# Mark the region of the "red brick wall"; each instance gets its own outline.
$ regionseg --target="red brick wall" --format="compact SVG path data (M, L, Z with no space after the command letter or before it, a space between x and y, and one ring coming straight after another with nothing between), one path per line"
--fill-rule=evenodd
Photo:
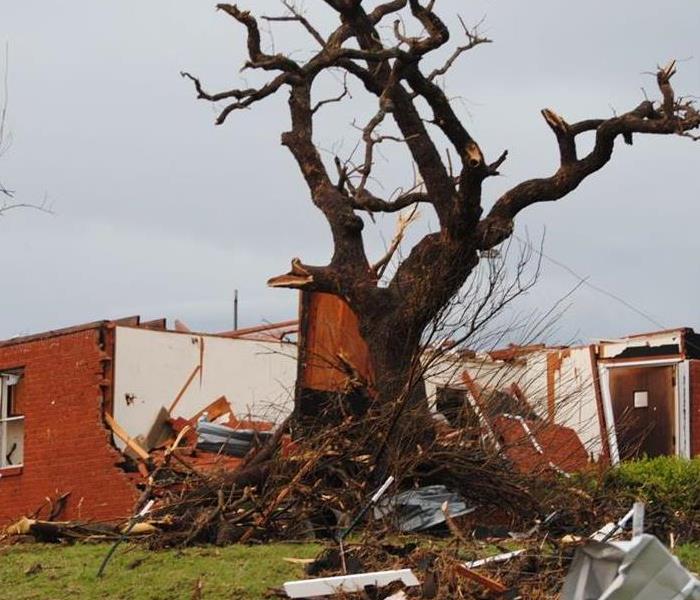
M700 360L690 360L689 370L690 388L690 426L691 452L692 456L700 455Z
M107 353L100 348L100 327L9 345L0 345L0 370L23 367L24 373L16 391L17 411L25 416L24 465L21 474L0 476L0 524L34 512L44 503L47 496L53 497L58 493L71 492L63 519L111 520L128 516L137 498L137 491L124 473L114 464L120 461L120 454L110 445L108 432L102 423L103 396L109 396L109 387L102 387L100 383L109 382L111 369Z

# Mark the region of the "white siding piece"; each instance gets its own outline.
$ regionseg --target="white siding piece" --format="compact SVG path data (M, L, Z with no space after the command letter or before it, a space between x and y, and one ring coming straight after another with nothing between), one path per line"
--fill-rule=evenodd
M520 555L526 551L523 549L512 551L512 552L501 554L485 558L464 563L466 567L471 569L480 567L487 564L505 562Z
M342 592L349 593L361 592L368 586L384 587L396 581L401 581L407 588L420 585L419 581L410 569L368 573L288 582L284 583L284 589L289 598L308 598L328 596Z

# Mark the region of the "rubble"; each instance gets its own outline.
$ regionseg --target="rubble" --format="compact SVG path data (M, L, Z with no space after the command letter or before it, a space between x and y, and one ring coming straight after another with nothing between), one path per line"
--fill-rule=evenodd
M562 600L624 600L630 598L638 600L679 600L700 598L700 581L681 566L679 560L670 553L656 537L643 533L644 505L636 502L634 508L613 528L601 537L599 531L584 545L578 549L564 584L561 595ZM608 541L622 524L633 518L632 540Z
M555 598L568 574L565 600L586 600L588 587L638 584L640 578L627 576L638 556L652 556L670 578L695 594L695 581L661 551L658 538L639 534L639 509L625 514L633 498L595 483L603 464L593 464L575 431L538 414L518 387L486 389L465 375L479 418L466 420L447 403L443 415L417 411L409 420L412 426L393 444L393 410L372 405L364 349L351 338L344 352L336 354L343 372L326 368L334 338L315 328L312 338L325 352L320 359L306 348L300 382L303 399L299 412L277 424L237 415L226 395L206 399L187 417L173 411L202 370L203 340L196 343L199 360L171 402L157 410L137 435L129 434L112 414L103 414L106 426L121 443L122 470L140 493L131 518L112 523L60 520L68 492L49 500L49 518L39 519L40 510L6 528L5 536L49 542L104 541L114 542L100 569L100 575L119 544L135 539L153 549L201 544L265 543L283 540L324 539L328 548L305 569L309 579L286 583L279 593L292 598L327 595L363 598ZM666 518L672 511L662 501L649 505L650 533L678 534L682 515ZM605 579L589 580L601 561L606 563ZM619 541L632 521L635 532L633 542ZM269 327L245 334L267 337ZM351 317L338 308L347 328ZM364 406L358 417L356 401Z
M209 543L223 544L327 537L328 549L305 569L310 578L287 583L277 593L283 597L392 598L557 598L566 577L565 600L582 600L599 596L585 595L591 585L604 589L599 576L591 584L589 577L598 567L586 571L585 563L606 563L606 586L617 580L639 586L639 576L626 574L637 556L654 556L664 574L695 594L695 582L673 559L667 560L657 539L647 534L635 537L633 542L609 541L615 535L624 537L635 513L610 515L610 505L578 488L575 482L553 470L528 479L505 458L449 433L440 434L416 455L394 456L393 475L375 489L371 455L357 452L358 448L368 448L377 428L363 426L358 420L347 416L337 425L321 433L294 439L288 422L258 438L244 457L236 457L200 448L199 420L165 420L171 432L165 445L149 450L140 511L129 522L106 527L100 524L23 519L5 533L48 541L102 540L107 541L141 540L151 548ZM476 537L476 524L498 536L481 540ZM407 541L401 531L429 530ZM349 543L338 545L356 524L360 526ZM225 412L234 432L235 417ZM496 505L501 525L493 516ZM609 520L616 524L601 528ZM494 555L493 546L503 551Z

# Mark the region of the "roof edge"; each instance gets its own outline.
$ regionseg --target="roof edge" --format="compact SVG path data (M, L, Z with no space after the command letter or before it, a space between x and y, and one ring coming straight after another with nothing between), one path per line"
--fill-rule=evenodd
M22 336L11 338L4 340L0 340L0 348L21 344L34 342L55 337L58 337L92 329L96 329L113 325L138 324L140 321L140 316L136 315L118 319L110 320L100 320L73 326Z

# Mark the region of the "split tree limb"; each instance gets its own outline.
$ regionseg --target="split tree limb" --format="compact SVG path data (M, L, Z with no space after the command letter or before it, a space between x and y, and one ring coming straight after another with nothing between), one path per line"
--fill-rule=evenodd
M514 187L499 198L487 216L477 226L479 249L484 250L494 247L508 237L512 231L514 217L525 208L536 203L558 200L577 188L581 182L607 164L613 155L614 143L618 136L623 137L627 143L631 142L633 134L682 135L700 127L700 114L691 103L674 101L675 96L669 80L675 72L675 60L656 74L663 100L661 110L657 109L652 101L646 100L634 109L624 114L607 119L593 119L570 125L548 108L541 112L556 135L560 147L561 165L555 174L547 178L528 180ZM577 159L575 137L587 131L596 131L595 146L586 157Z

